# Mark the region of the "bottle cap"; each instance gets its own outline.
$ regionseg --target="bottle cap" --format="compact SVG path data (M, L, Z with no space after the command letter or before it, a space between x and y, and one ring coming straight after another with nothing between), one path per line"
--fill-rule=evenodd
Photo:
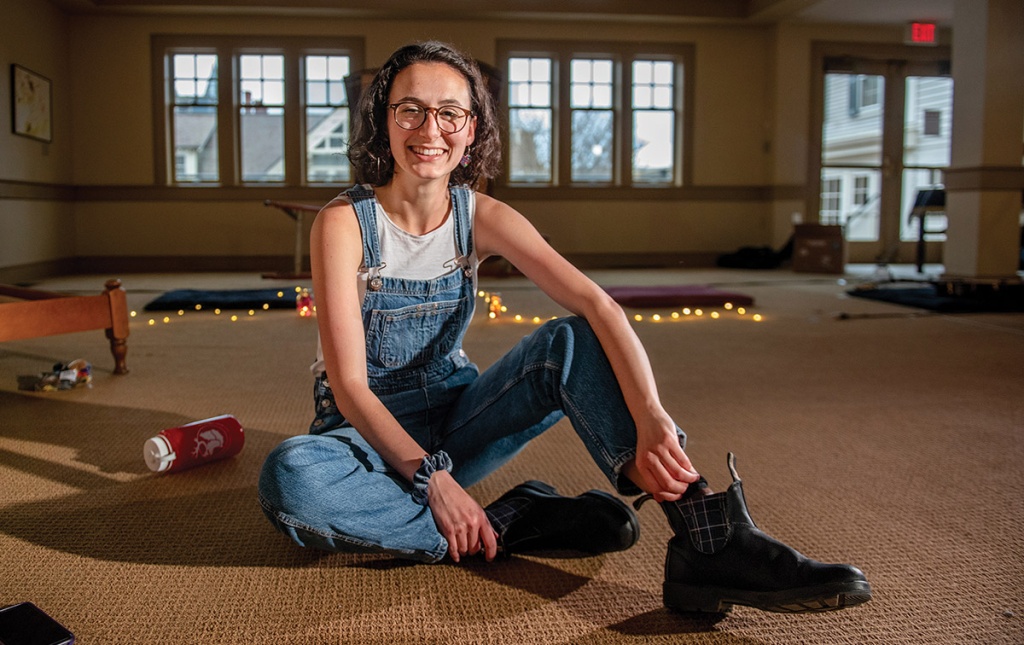
M147 440L144 445L144 458L148 468L154 472L162 472L170 468L171 465L177 456L164 436L158 435Z

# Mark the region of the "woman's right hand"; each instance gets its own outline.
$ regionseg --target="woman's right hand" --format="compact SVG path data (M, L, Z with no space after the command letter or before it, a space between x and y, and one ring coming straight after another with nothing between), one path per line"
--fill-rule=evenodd
M492 561L497 553L497 534L493 529L483 509L455 480L447 470L437 470L431 477L427 487L427 500L438 529L448 542L450 555L457 564L463 555L474 555L483 550L487 561Z

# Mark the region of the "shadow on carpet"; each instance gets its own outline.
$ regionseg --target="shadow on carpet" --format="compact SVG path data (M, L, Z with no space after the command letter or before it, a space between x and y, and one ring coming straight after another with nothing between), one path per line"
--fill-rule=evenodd
M922 309L942 313L1007 313L1024 312L1024 289L1020 284L1002 285L967 286L960 284L932 283L909 286L889 286L883 285L853 289L846 292L852 296Z
M283 289L221 290L176 290L167 292L145 305L144 311L173 311L194 309L198 306L204 309L213 308L229 310L263 309L265 304L268 309L296 308L295 291L293 287Z

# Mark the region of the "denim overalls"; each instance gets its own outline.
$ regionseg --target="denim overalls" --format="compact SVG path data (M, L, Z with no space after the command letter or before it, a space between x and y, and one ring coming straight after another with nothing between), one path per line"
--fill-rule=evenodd
M409 280L387 276L381 263L376 222L376 201L370 188L356 187L348 191L360 223L368 282L362 310L366 339L369 386L405 430L428 454L445 449L454 463L452 474L464 488L482 479L517 454L532 439L566 416L609 481L623 494L637 494L641 491L618 472L635 455L636 429L608 360L586 320L572 317L549 321L521 341L481 375L462 350L462 339L474 311L474 289L468 188L451 187L457 256L452 272L432 280ZM325 376L315 382L316 417L308 434L288 438L268 455L259 480L259 501L274 526L303 546L346 552L385 552L406 559L435 562L443 558L449 545L436 526L429 508L413 501L411 484L389 466L340 414Z

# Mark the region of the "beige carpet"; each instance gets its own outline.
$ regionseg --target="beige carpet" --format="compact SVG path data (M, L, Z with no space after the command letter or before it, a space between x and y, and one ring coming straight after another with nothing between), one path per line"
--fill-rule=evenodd
M665 404L690 435L689 454L715 488L727 485L726 451L736 451L752 514L763 529L819 559L857 563L866 573L876 593L873 602L842 612L797 616L769 614L741 607L719 622L672 614L661 605L662 566L669 529L653 503L641 509L642 540L628 552L578 559L519 557L496 563L409 565L381 557L325 554L301 549L270 529L255 500L255 479L265 454L284 437L303 432L311 417L309 363L315 348L315 323L285 311L259 312L234 322L212 313L136 317L128 343L129 375L116 376L102 331L0 344L0 605L31 600L69 627L83 644L232 643L1024 643L1024 315L919 316L915 310L843 297L844 286L833 277L780 272L594 272L603 284L720 284L756 297L753 311L635 324L652 358ZM247 429L246 448L229 461L174 475L151 475L142 461L142 442L160 429L224 413L235 414ZM564 422L471 492L485 503L526 478L542 478L571 494L590 488L610 489ZM547 317L561 312L540 294L515 278L484 282L484 289L500 291L509 311L498 323L476 317L466 349L484 367L530 329L511 315ZM170 288L265 288L269 282L252 275L122 276L134 309ZM94 365L92 388L50 393L19 392L16 378L76 357ZM41 288L97 293L107 275L42 281Z

